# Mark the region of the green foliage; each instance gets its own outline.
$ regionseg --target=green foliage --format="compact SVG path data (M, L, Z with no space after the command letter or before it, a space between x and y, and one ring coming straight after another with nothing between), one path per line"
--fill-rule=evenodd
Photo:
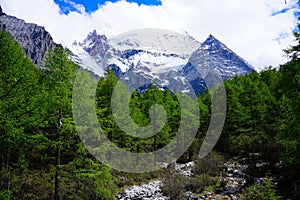
M111 170L107 167L92 159L88 158L76 158L73 162L66 165L62 166L62 177L61 182L62 192L61 196L64 196L68 198L77 199L96 199L101 197L103 200L109 199L113 199L116 189L115 183L116 179L112 175Z
M170 200L181 200L186 199L185 194L185 189L187 182L186 178L182 175L178 173L176 173L174 164L170 164L164 176L163 183L162 187L161 188L162 191L165 196L169 197Z
M17 43L13 41L9 34L4 31L0 31L0 140L1 144L0 151L1 152L0 157L1 182L0 187L7 194L12 194L10 188L13 181L11 174L14 168L17 168L20 174L27 171L28 163L26 159L29 154L30 153L26 151L32 147L28 142L36 133L36 126L41 122L37 107L38 85L37 68L31 63L29 59L25 57L23 51Z
M223 132L217 146L218 150L235 155L246 157L251 153L259 153L264 160L270 163L268 170L272 172L277 169L273 166L281 160L284 164L283 169L280 169L282 175L288 184L283 184L281 190L285 190L285 194L292 198L296 196L287 195L293 193L300 178L300 155L299 151L300 139L300 109L299 103L300 101L300 71L299 58L300 42L299 31L295 33L296 42L295 46L292 46L285 51L290 59L286 64L280 66L279 70L268 68L259 73L254 73L244 76L235 77L231 80L225 82L227 97L227 117Z
M104 132L110 140L121 148L134 152L147 152L162 148L169 143L173 136L175 136L178 130L180 120L180 109L178 101L175 95L172 94L168 91L162 91L152 85L145 93L140 93L134 90L131 95L124 85L120 85L121 90L115 94L114 99L117 99L113 106L114 106L114 110L118 111L118 116L114 116L112 112L112 103L111 101L114 87L117 85L118 80L112 72L108 72L105 78L101 78L98 83L96 94L97 116L102 128ZM145 130L144 134L150 135L154 135L154 136L143 139L127 135L118 125L114 118L116 117L125 125L124 129L131 131L131 121L138 126L143 127L149 125L151 121L149 114L151 107L156 104L162 105L166 112L167 117L165 125L161 118L162 114L160 109L156 109L152 110L154 115L158 117L153 117L152 127L149 127L149 130ZM121 100L129 96L130 99L129 104L129 112L127 116L126 111L128 107L128 101L122 102ZM135 132L131 132L131 135L137 134ZM158 134L153 133L158 131Z
M195 165L193 169L194 176L190 178L190 180L187 185L186 188L190 191L192 191L196 193L200 193L204 191L207 187L215 186L217 182L218 177L220 173L221 168L224 161L224 158L218 153L214 151L212 152L211 152L205 157L201 159L199 158L195 161Z
M0 190L0 199L3 200L10 200L11 198L11 193L13 193L9 190Z
M246 189L245 195L247 200L277 200L281 199L278 195L277 197L276 191L274 188L274 186L267 180L263 180L263 182L259 184L255 184L247 188Z
M150 179L159 175L151 174L144 175L122 174L115 172L93 159L84 147L76 133L72 113L72 94L75 75L78 68L70 59L70 55L61 45L48 53L44 69L39 69L27 58L19 45L4 31L0 31L0 174L0 199L45 199L49 198L82 199L112 199L119 187L145 179ZM248 157L250 153L261 153L261 158L270 163L270 173L277 162L283 161L282 175L287 183L278 189L291 193L290 198L294 198L298 195L300 164L300 65L299 59L300 41L299 32L295 33L296 43L285 51L290 60L277 70L270 67L260 72L234 78L225 82L227 97L227 116L223 132L215 149L230 156L237 155ZM129 92L123 83L119 86L123 89L114 96L118 99L129 97L129 113L120 112L118 117L127 123L130 118L138 126L145 127L151 124L152 128L144 132L152 137L140 138L134 136L136 129L129 135L119 127L112 112L111 100L114 89L119 80L112 72L108 72L104 77L100 78L96 92L95 105L99 122L109 140L118 146L128 151L142 153L154 151L167 145L173 140L183 141L187 133L177 134L183 116L195 120L198 114L188 108L196 103L193 99L183 96L187 106L180 105L179 96L168 91L162 91L153 85L143 93L136 91ZM215 184L214 176L218 175L219 165L224 159L214 152L201 160L196 160L195 175L191 180L191 184L187 185L184 178L170 170L166 175L163 190L172 199L181 199L186 186L195 191L203 191L205 187ZM210 94L208 91L197 98L201 115L197 136L192 145L179 161L186 162L196 158L208 128L211 114ZM266 181L259 185L254 185L247 189L248 199L277 199L275 189ZM163 125L163 109L152 109L157 103L165 109L166 121ZM118 101L113 106L121 110L128 106ZM159 115L151 122L150 113ZM183 124L188 130L192 123ZM97 138L96 131L92 137ZM118 181L123 177L126 181Z
M72 116L72 91L75 74L78 68L69 58L69 53L60 46L56 47L53 52L48 53L45 68L39 69L33 65L29 59L25 57L21 47L4 31L0 31L0 139L1 143L0 153L0 199L53 199L54 195L58 198L79 199L112 199L115 194L115 179L109 169L96 161L92 160L76 134Z
M296 30L294 33L294 35L296 43L295 45L291 46L287 49L284 50L285 54L286 52L287 57L289 57L292 61L296 61L298 60L299 62L300 56L300 24L299 22Z
M223 156L222 156L216 152L212 151L214 152L211 152L205 157L201 159L199 158L195 161L194 172L195 174L200 175L206 174L214 176L218 176L221 169L222 164L224 161L224 160Z
M200 193L204 192L207 188L214 187L217 183L217 179L219 178L210 175L208 174L196 174L195 176L191 178L191 179L188 183L186 187L189 191L191 191L195 193Z

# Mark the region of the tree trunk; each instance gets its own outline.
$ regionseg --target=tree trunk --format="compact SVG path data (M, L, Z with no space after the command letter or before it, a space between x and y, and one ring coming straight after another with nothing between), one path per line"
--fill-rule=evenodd
M56 170L55 175L55 187L54 196L54 200L59 200L59 196L60 176L59 167L60 169L61 153L60 144L57 145L56 157L56 161L55 166ZM62 118L62 111L60 108L59 112L58 125L59 143L61 140L61 134Z

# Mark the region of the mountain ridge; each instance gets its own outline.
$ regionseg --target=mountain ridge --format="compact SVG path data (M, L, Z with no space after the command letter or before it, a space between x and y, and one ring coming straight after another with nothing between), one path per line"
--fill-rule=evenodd
M74 42L72 46L67 47L72 53L72 57L73 61L86 70L90 72L94 80L104 75L107 70L111 70L125 83L132 89L143 88L155 82L158 87L189 93L194 90L196 94L200 94L204 91L206 87L211 87L205 82L213 82L212 77L221 77L222 81L229 79L237 75L243 75L255 71L246 61L231 50L227 46L210 34L208 38L202 43L196 40L188 34L180 34L172 31L161 29L141 29L139 30L131 31L109 39L104 35L98 34L96 30L89 33L86 39L81 42ZM26 23L24 20L4 14L0 5L0 23L2 28L9 32L16 41L19 42L27 56L39 67L43 67L46 53L57 45L45 28L32 23ZM220 82L216 82L213 84L220 84Z
M5 14L2 9L0 5L0 19L1 29L5 29L21 46L27 56L31 59L33 63L40 67L43 67L46 53L50 50L53 50L57 44L54 42L52 37L49 32L47 32L45 28L37 25L33 23L28 23L23 20L16 17Z
M229 79L237 75L243 75L255 71L245 60L236 54L220 41L210 34L208 38L202 43L187 35L184 35L161 29L142 29L122 34L115 39L110 40L103 36L98 36L96 31L91 32L83 42L79 44L85 50L87 46L94 46L105 43L105 50L93 51L93 55L87 51L85 57L76 56L76 51L74 54L79 64L84 67L85 59L95 61L95 68L101 68L102 73L110 69L115 72L118 77L132 89L140 88L155 82L159 87L174 88L178 91L190 91L192 85L197 94L202 93L207 86L205 82L213 82L212 77L221 77L222 81ZM96 37L100 41L94 41ZM99 77L104 75L98 73ZM220 81L214 84L220 84ZM74 49L73 45L70 49Z

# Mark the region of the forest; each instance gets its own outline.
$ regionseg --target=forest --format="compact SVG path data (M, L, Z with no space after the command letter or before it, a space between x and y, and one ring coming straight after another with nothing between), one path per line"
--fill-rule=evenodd
M0 199L112 199L125 187L157 179L164 179L163 192L172 199L184 199L183 192L187 190L200 193L207 187L217 187L218 165L225 160L234 157L263 160L270 164L262 171L255 170L255 165L248 174L252 177L259 175L266 177L276 174L281 177L278 185L271 185L267 182L261 187L257 187L253 181L248 184L244 191L244 199L297 199L300 195L300 60L300 31L294 33L296 44L283 51L289 60L277 69L270 66L260 72L256 72L243 76L238 76L224 82L227 99L227 116L222 134L213 150L207 157L200 159L198 154L209 125L211 113L210 90L195 99L186 99L191 104L197 103L201 114L197 134L191 146L176 162L183 163L196 161L194 176L189 180L185 180L165 169L139 174L121 172L113 169L100 162L91 155L80 140L76 130L72 112L72 97L73 85L79 66L72 62L69 51L60 46L48 53L44 68L38 68L27 58L18 43L14 41L6 31L2 30L0 34L0 134ZM155 104L163 105L167 115L166 123L157 134L149 138L141 139L126 134L118 126L112 113L111 99L114 88L118 81L113 72L108 71L105 76L99 79L96 92L95 103L98 120L107 138L117 146L127 151L139 153L152 152L165 146L176 136L180 123L181 114L179 101L176 95L168 90L161 90L153 84L143 93L134 90L130 95L129 109L132 120L141 127L150 124L149 109ZM126 91L119 96L130 94ZM256 153L259 158L250 156ZM192 118L194 113L189 113Z

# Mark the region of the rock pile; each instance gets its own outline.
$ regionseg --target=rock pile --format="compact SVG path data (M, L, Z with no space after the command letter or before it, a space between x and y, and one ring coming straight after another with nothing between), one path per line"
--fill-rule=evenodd
M245 173L249 165L239 162L237 158L234 159L231 159L225 163L224 164L223 172L221 174L220 180L223 186L225 187L221 188L220 187L221 193L221 194L225 195L230 194L235 194L241 192L242 187L244 187L246 183L246 175Z
M175 170L180 174L184 176L188 177L192 175L192 168L194 167L195 163L193 162L187 162L189 163L182 164L176 163L175 166Z
M124 192L119 193L115 200L167 200L168 198L163 196L160 187L162 183L161 181L154 181L147 184L145 184L138 186L134 186L123 191Z

